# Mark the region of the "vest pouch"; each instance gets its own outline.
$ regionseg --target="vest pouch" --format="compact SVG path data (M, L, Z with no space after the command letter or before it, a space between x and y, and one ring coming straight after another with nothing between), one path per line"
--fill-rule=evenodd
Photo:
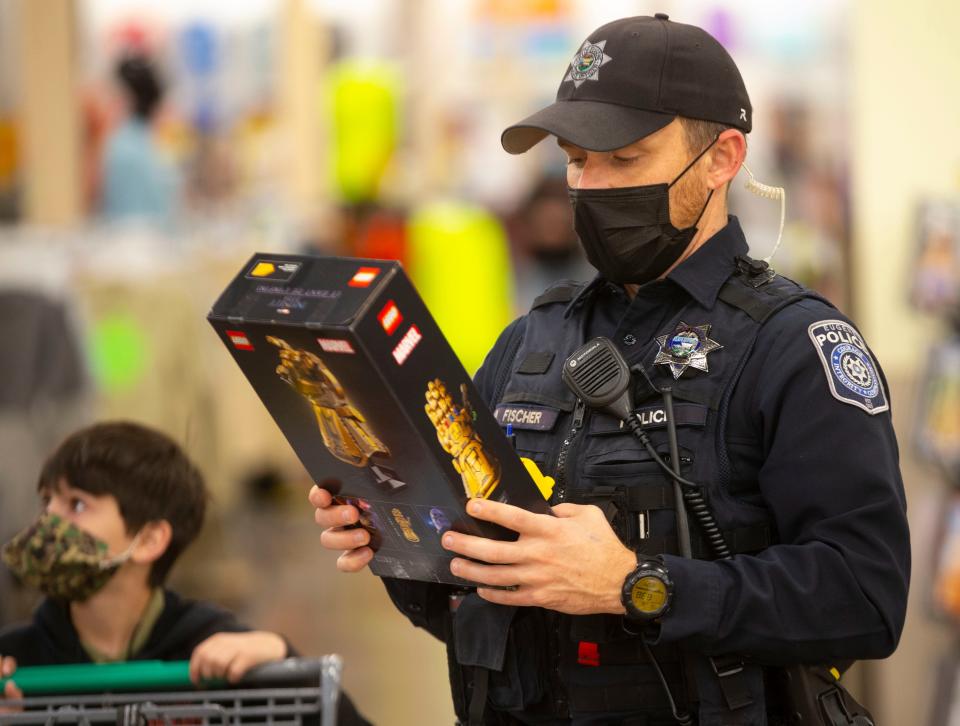
M483 670L488 714L491 706L501 712L527 709L541 702L549 690L550 661L547 656L550 649L549 613L537 608L519 608L496 605L483 600L474 592L463 599L452 619L451 636L447 641L448 662L455 709L459 717L465 722L473 701L473 692L479 685L478 672Z
M615 510L612 519L608 516L611 525L625 546L651 554L679 554L676 540L674 491L672 482L637 440L628 434L615 435L592 433L587 438L584 460L580 475L569 495L580 503L595 504L603 509L605 501L613 502ZM669 463L669 446L654 437L653 442L658 453ZM682 471L688 471L693 458L690 452L681 449ZM653 544L651 537L656 538L656 552L644 546Z
M549 689L548 675L551 671L551 661L548 656L550 637L546 614L538 608L520 608L512 623L502 670L490 672L488 699L493 708L502 711L523 710L541 702Z

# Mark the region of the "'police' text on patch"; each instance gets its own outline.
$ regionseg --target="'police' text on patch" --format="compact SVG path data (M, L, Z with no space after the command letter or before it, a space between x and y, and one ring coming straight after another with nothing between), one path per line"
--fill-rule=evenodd
M827 320L811 324L808 329L809 335L821 359L832 395L838 400L861 408L872 415L889 410L887 397L876 366L860 334L848 323L838 320Z

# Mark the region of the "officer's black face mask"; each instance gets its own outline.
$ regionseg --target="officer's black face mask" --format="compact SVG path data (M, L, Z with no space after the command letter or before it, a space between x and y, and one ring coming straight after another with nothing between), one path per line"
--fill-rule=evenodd
M670 183L617 188L587 189L568 189L573 209L574 227L589 261L605 278L613 282L643 284L659 278L678 260L696 233L698 223L712 195L712 189L692 226L679 230L672 224L669 211L669 189L715 144L716 138Z

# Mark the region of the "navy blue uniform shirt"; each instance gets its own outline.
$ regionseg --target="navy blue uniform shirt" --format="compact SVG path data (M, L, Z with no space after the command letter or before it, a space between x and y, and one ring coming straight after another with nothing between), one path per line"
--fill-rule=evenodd
M909 537L897 446L889 410L873 414L834 395L824 363L809 330L816 322L846 318L818 299L804 299L778 312L763 326L730 400L725 439L732 469L732 482L751 482L752 496L769 509L780 541L757 555L739 555L728 561L687 560L669 555L664 558L675 586L672 607L662 620L659 643L682 642L685 648L711 653L739 653L767 663L822 662L886 657L896 648L905 616L910 567ZM718 292L735 268L735 256L747 253L747 244L736 217L663 280L646 284L631 301L620 287L597 277L569 304L590 306L586 339L606 335L622 345L644 345L664 332L665 321L692 298L709 310L716 304ZM442 638L446 590L429 584L384 580L393 599L414 623ZM492 409L496 373L503 363L509 330L526 324L521 316L500 337L476 377L478 388Z

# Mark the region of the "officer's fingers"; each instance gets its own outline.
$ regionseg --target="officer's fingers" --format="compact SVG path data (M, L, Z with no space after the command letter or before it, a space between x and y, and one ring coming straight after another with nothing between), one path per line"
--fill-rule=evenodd
M332 505L326 508L322 508L315 510L315 520L318 525L325 528L338 527L343 525L356 523L359 519L359 511L354 505Z
M321 544L325 549L336 550L351 550L369 544L370 539L370 535L368 531L362 528L341 529L336 528L324 530L321 536Z
M329 507L333 502L333 498L329 491L314 484L308 495L308 500L313 507L320 509Z
M518 561L521 556L521 550L517 542L507 542L492 540L481 537L448 531L442 538L442 546L446 549L480 561L495 564L510 564Z
M567 503L562 503L552 507L552 511L557 517L564 518L568 518L573 517L587 513L588 509L592 507L594 509L602 515L602 510L593 505L582 505Z
M545 593L538 588L522 586L514 590L509 590L485 587L477 588L477 594L485 600L492 603L510 606L530 606L543 607L548 604Z
M608 520L602 509L595 505L585 505L564 503L551 507L556 519L561 520L567 520L580 519L580 521L571 523L571 525L585 531L589 530L595 533L608 530L614 532Z
M534 568L515 565L491 565L479 563L460 558L454 558L451 562L451 571L454 575L478 584L502 587L510 587L526 585L530 585L532 580L540 581Z
M546 536L552 531L556 524L556 518L546 515L536 514L515 506L490 500L476 498L469 501L467 505L467 513L477 518L495 523L519 533L537 536Z
M351 573L361 571L372 559L374 554L371 548L367 547L361 547L343 553L337 560L337 567L339 571Z

